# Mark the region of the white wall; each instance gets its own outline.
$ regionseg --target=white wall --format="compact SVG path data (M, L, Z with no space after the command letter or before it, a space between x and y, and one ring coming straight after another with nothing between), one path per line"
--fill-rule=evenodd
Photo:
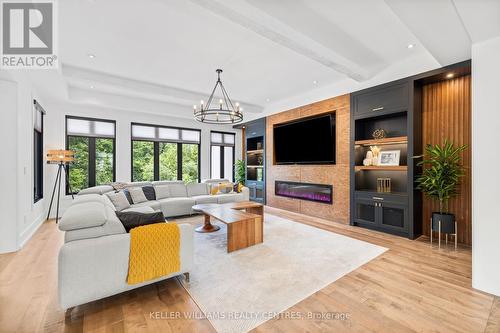
M228 125L209 125L198 122L193 119L179 118L143 113L115 110L104 108L84 106L76 104L49 102L43 106L47 112L45 120L45 149L62 149L65 145L65 116L69 115L116 120L116 181L131 181L131 122L201 129L201 179L210 178L210 131L213 130L236 133L235 159L241 158L241 130L235 129ZM56 175L57 167L49 164L46 168L44 195L49 200ZM61 200L61 211L72 201L69 195ZM50 216L56 216L53 209Z
M498 208L500 197L500 179L499 175L500 157L500 152L495 143L500 141L500 62L500 37L475 44L472 47L472 184L472 198L473 238L472 283L474 288L500 296L500 266L498 256L500 252L500 216Z
M17 72L9 73L1 70L0 75L0 131L2 146L2 155L4 160L0 164L0 170L2 190L0 196L0 210L2 214L0 226L0 253L15 251L24 245L25 243L37 229L43 221L45 198L33 204L33 99L44 102L37 94L26 72Z

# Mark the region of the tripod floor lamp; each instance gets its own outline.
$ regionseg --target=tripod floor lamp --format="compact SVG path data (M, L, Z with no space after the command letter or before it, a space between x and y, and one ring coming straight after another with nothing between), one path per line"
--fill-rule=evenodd
M74 152L69 150L49 150L47 154L47 164L51 164L58 165L58 169L57 174L54 185L51 199L47 216L47 221L49 218L55 194L57 187L56 223L58 222L59 216L60 193L61 191L61 181L64 172L66 183L68 184L71 195L74 200L74 197L71 189L71 185L69 181L68 169L68 164L74 161Z

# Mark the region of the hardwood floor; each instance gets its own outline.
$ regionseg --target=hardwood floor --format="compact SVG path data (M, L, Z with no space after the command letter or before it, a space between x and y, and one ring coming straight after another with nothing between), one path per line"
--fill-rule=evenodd
M500 299L471 288L471 249L463 246L457 250L431 247L426 238L413 241L368 230L344 225L326 225L319 219L266 207L266 212L389 248L384 254L352 272L290 308L278 318L269 321L256 328L253 332L416 332L500 332ZM174 312L202 314L196 304L175 278L149 286L74 308L68 316L58 307L57 294L57 252L63 241L63 233L58 231L54 222L50 221L43 224L33 238L21 251L11 254L0 255L0 332L138 332L142 331L159 332L215 332L207 319L165 318L164 314ZM344 314L343 320L324 318L335 313ZM297 313L316 317L311 319L293 319Z

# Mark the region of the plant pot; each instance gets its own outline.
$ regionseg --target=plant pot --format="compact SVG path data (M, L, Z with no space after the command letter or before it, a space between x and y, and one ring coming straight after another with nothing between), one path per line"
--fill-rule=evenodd
M451 214L434 212L432 214L432 230L438 232L439 230L439 221L441 221L441 233L454 234L456 233L455 228L455 218L454 214Z

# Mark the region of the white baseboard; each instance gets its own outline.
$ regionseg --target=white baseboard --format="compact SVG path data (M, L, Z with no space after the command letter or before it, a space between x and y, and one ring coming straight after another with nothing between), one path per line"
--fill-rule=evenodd
M19 239L18 250L22 249L25 245L32 237L45 220L45 213L41 213L24 231L20 233Z

